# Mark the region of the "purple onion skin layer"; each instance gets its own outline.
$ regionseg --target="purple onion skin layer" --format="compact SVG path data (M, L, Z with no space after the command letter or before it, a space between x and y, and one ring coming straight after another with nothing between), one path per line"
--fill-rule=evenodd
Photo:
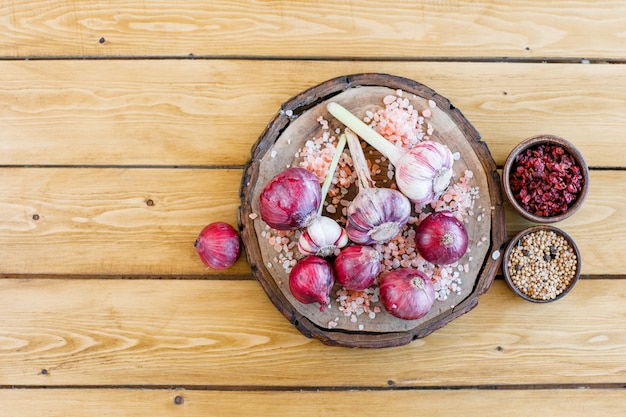
M422 221L416 229L416 238L415 236L416 247L421 256L429 262L438 265L447 265L456 262L466 253L468 245L468 237L467 232L463 224L448 211L441 211L432 213Z
M298 167L293 167L286 169L272 178L262 191L259 200L259 209L261 218L271 227L278 230L291 230L303 227L316 215L321 202L321 189L319 180L316 175L306 169Z
M432 281L426 274L418 270L411 268L401 268L391 272L384 277L380 285L380 299L386 311L398 318L406 320L415 320L424 317L433 307L436 295Z
M333 270L331 266L325 259L315 256L308 256L299 261L294 267L290 273L289 278L289 287L292 294L297 300L304 304L310 304L316 302L320 303L320 311L323 311L328 305L331 291L335 281Z
M238 258L241 252L241 247L239 234L231 225L224 222L215 222L208 225L201 231L196 240L194 245L202 262L211 268L216 269L224 269L233 265Z
M372 285L380 273L382 268L378 251L370 246L354 245L343 249L335 259L334 264L334 269L337 282L346 289L357 291L364 290Z

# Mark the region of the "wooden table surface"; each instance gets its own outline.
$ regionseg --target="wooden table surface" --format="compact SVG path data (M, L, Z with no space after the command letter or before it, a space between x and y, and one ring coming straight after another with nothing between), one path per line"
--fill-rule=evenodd
M288 1L41 1L0 3L0 416L306 416L349 415L372 416L462 415L489 416L624 416L626 405L626 276L623 271L626 247L626 152L626 0L548 1L537 0L300 2ZM585 204L573 217L557 224L577 241L583 257L582 279L566 298L546 306L525 302L508 290L500 275L472 311L426 337L401 347L378 349L333 348L303 336L277 311L254 278L244 255L227 271L206 270L192 246L201 227L218 219L236 225L240 180L252 146L285 100L332 77L361 72L389 73L420 81L452 101L477 128L500 168L510 150L525 137L547 132L567 138L579 148L590 166L591 186ZM530 225L506 206L507 236Z

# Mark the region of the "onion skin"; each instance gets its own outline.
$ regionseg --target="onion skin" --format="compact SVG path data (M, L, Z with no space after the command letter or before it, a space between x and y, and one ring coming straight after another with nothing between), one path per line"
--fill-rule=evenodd
M430 278L424 273L418 270L411 268L401 268L391 272L384 277L380 285L380 300L386 310L395 317L406 320L415 320L423 317L432 309L436 296L434 286Z
M203 263L211 268L219 270L227 268L233 265L240 255L241 251L240 237L236 230L229 224L222 222L215 222L205 226L198 236L194 244L198 254Z
M330 298L330 294L335 281L333 270L331 266L325 259L315 256L308 256L299 261L294 267L290 273L289 278L289 287L292 295L299 301L304 304L310 304L316 302L320 303L320 311L323 311L328 306Z
M382 269L381 257L377 250L369 246L357 245L353 245L343 249L335 259L334 264L334 269L337 282L348 290L360 291L370 287L375 281Z
M259 203L260 218L271 227L278 230L293 230L306 226L316 215L321 202L321 189L319 181L316 175L306 169L299 167L292 167L286 169L271 179L260 194Z
M463 224L448 211L441 211L432 213L424 219L416 229L416 238L415 236L416 247L420 255L427 261L437 265L445 265L455 263L466 253L468 245L468 237L467 232Z

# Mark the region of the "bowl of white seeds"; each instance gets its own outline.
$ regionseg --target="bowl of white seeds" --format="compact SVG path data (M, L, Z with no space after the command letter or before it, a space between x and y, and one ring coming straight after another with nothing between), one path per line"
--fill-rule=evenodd
M571 237L563 231L555 227L547 225L539 225L527 228L513 237L505 249L502 268L506 282L513 292L525 300L538 303L545 303L558 300L565 296L574 287L580 276L582 263L579 249Z

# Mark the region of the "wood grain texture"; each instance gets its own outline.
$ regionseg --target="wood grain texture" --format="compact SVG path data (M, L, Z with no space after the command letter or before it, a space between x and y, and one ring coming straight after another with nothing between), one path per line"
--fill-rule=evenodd
M282 392L262 391L240 392L177 390L93 389L61 389L43 390L5 389L0 391L0 399L5 417L40 417L44 409L47 416L81 417L89 415L103 417L185 416L190 417L274 416L313 417L333 415L358 415L364 417L434 415L441 417L457 417L461 408L465 414L486 417L527 417L530 413L548 415L552 417L584 417L599 415L606 417L622 417L626 404L626 397L622 390L508 390L504 391L464 390L443 391L436 390L403 391L387 390L383 391L315 392ZM182 397L183 403L179 405L174 403L177 396Z
M158 275L169 276L204 275L218 277L216 273L205 268L198 258L193 247L196 236L204 225L219 220L237 225L237 209L240 203L238 193L243 171L236 169L173 169L73 168L1 168L0 173L0 276L13 276L17 274L106 275ZM623 267L619 260L626 249L626 226L621 215L626 202L626 171L591 171L590 191L581 209L574 216L556 225L572 236L580 248L583 259L582 275L624 275ZM505 203L506 229L509 237L531 224L512 211L509 204ZM243 255L233 267L220 273L249 277L251 272Z
M186 56L191 55L228 56L396 57L409 58L429 56L444 57L528 57L625 58L626 3L614 0L590 1L570 1L515 0L504 3L492 0L468 1L405 1L382 2L370 0L353 3L334 2L325 0L312 3L287 1L198 1L174 2L154 0L137 3L115 0L99 2L38 0L30 2L9 2L0 7L0 55L5 57L74 56Z
M123 60L79 61L0 61L0 165L209 165L243 165L250 157L250 149L285 101L303 91L331 78L354 73L375 72L394 74L421 82L450 100L478 130L499 165L520 140L541 133L551 133L566 138L579 148L591 167L626 167L626 154L610 151L624 143L626 128L626 65L528 64L435 62L373 62L190 60Z
M0 169L0 252L2 256L0 270L3 275L36 273L47 274L112 275L167 275L190 274L209 275L217 273L205 267L199 258L193 245L198 234L205 225L215 221L225 221L237 227L238 188L241 177L241 170L111 169L6 169ZM243 255L228 273L249 274L249 268Z
M325 346L316 340L304 338L273 306L255 281L171 280L74 280L0 279L0 315L3 319L0 335L0 386L126 386L131 385L198 386L216 389L231 387L379 387L414 387L557 384L624 384L626 373L626 280L581 280L567 297L549 305L539 305L519 299L500 280L494 283L475 309L427 337L398 348L378 349L353 349Z

